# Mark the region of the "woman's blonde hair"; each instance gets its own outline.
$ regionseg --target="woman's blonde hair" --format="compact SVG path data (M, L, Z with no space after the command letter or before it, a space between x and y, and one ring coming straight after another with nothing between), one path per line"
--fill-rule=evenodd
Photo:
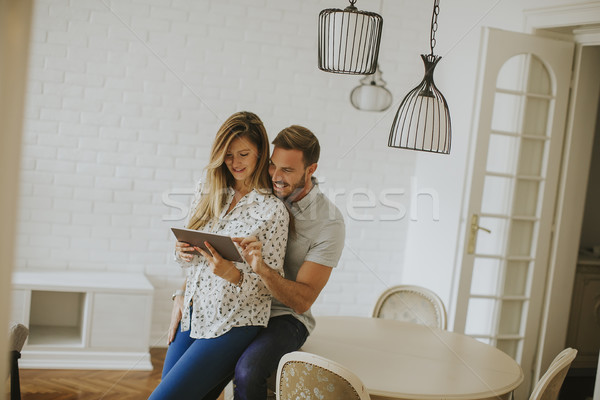
M211 150L209 164L205 167L206 173L206 181L203 186L202 195L187 225L187 229L200 229L219 216L225 205L227 197L227 188L233 186L235 181L225 163L225 156L232 141L237 138L243 138L254 144L258 150L256 166L249 179L251 188L256 189L264 193L268 193L271 186L268 170L269 157L270 153L269 142L265 127L259 117L254 113L243 111L234 114L225 121L218 131Z

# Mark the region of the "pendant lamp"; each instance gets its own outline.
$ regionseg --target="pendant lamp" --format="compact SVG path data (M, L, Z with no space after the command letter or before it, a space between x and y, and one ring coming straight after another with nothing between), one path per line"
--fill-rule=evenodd
M321 11L319 15L318 48L318 68L327 72L346 74L373 74L376 70L382 30L383 19L378 13L361 11L354 6L357 0L349 0L350 5L343 10L339 9L326 9Z
M425 76L419 85L410 91L402 101L395 116L389 137L388 146L399 148L445 154L449 154L451 145L451 122L449 110L446 100L435 84L433 78L434 70L441 57L432 53L436 43L435 34L438 28L437 19L439 12L439 0L434 0L430 39L430 54L421 55L425 69Z
M385 81L381 78L382 74L378 65L375 72L376 73L366 76L360 80L360 85L356 87L351 91L350 98L351 103L356 109L364 111L384 111L389 108L392 102L392 94L385 86Z

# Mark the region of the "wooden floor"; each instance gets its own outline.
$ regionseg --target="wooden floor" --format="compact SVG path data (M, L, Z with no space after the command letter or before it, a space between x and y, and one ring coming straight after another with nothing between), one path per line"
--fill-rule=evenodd
M150 351L153 371L105 371L77 370L20 369L21 392L22 400L137 400L147 399L150 394L159 382L165 355L167 348L152 348Z

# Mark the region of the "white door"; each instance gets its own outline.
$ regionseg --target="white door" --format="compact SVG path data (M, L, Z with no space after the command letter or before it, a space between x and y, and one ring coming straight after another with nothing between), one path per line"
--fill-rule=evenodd
M574 47L573 43L494 29L484 29L477 104L476 139L468 207L468 217L454 328L499 348L517 360L523 368L525 380L516 393L516 398L528 398L539 328L552 231L554 210L566 117Z

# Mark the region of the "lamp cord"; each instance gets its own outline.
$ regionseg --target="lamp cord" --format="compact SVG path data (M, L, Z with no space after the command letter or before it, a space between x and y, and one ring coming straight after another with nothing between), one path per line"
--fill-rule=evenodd
M433 50L436 44L435 34L436 34L438 27L438 23L437 21L439 13L439 0L434 0L433 12L431 24L430 43L431 54L433 57Z

